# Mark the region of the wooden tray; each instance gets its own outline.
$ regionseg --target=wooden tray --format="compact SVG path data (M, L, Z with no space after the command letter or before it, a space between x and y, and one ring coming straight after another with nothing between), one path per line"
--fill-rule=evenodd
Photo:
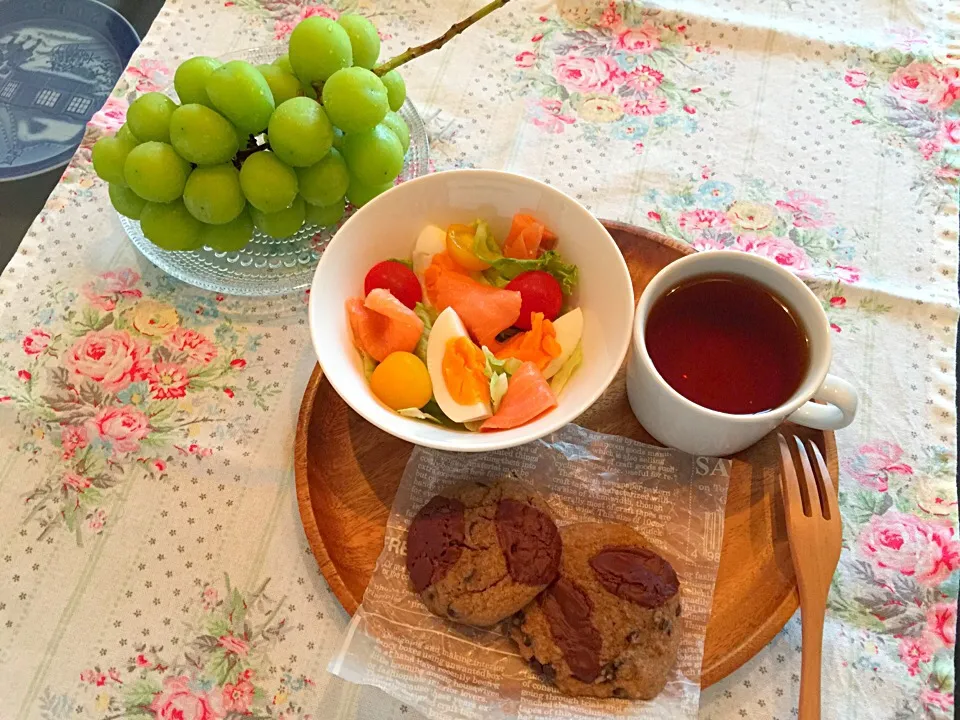
M298 503L306 535L323 575L347 612L353 615L361 600L383 545L385 527L398 485L413 446L384 433L353 412L324 380L318 365L309 380L300 410L295 446L295 466ZM779 484L778 452L773 437L769 435L754 446L735 456L728 494L722 553L702 666L702 686L709 686L741 666L771 640L799 606L785 526ZM604 221L627 260L637 297L652 277L666 265L692 249L665 236L630 226ZM634 418L627 403L623 369L600 400L575 422L593 430L655 443ZM838 470L834 435L792 426L788 429L817 441L835 478Z

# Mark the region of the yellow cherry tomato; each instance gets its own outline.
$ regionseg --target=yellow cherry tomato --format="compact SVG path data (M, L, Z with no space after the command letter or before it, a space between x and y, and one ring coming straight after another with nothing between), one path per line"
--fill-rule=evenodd
M398 351L390 354L375 368L370 378L371 389L377 398L392 409L420 408L429 402L432 396L432 386L427 368L419 358L411 353Z
M459 224L453 224L448 227L446 237L447 252L456 263L468 271L481 271L489 268L491 264L481 261L474 253L474 247L475 235L473 227Z

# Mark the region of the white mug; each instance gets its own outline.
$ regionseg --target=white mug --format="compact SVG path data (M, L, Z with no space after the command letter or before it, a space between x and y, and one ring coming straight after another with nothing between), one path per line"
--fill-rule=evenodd
M689 255L666 266L646 286L637 304L627 376L627 388L630 405L638 420L651 435L663 444L696 455L725 456L747 448L786 420L815 429L834 430L848 426L855 417L858 401L856 391L850 383L828 373L832 355L828 320L819 301L807 286L794 275L769 259L735 251L711 251ZM786 303L806 331L810 356L806 375L793 395L778 407L757 414L732 414L716 411L696 404L672 388L656 370L646 347L645 330L650 310L660 297L683 281L700 276L718 274L746 277L769 289Z

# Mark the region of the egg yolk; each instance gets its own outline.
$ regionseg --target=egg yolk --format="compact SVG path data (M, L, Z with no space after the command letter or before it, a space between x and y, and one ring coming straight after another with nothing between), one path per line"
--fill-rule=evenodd
M407 352L398 351L390 354L375 368L370 378L370 387L375 396L392 409L397 410L411 408L420 408L432 399L432 386L427 368L417 356Z
M540 370L544 370L552 360L560 355L562 350L556 339L556 331L551 321L544 319L544 313L531 313L531 330L515 335L502 345L496 355L498 359L514 358L523 362L534 362Z
M459 337L448 340L442 362L442 374L446 387L454 401L464 406L481 402L490 403L489 384L484 373L485 357L480 349L466 337Z

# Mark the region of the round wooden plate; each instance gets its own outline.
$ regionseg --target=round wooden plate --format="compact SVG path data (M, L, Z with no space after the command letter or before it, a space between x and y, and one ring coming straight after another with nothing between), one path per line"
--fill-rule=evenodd
M324 577L348 613L355 613L382 550L386 524L400 479L413 446L384 433L353 412L324 380L318 365L309 380L300 410L295 447L295 467L298 503L306 535ZM798 597L786 533L779 484L779 454L772 434L734 458L727 503L722 552L702 666L702 687L709 686L735 670L767 644L798 608ZM665 265L692 251L689 247L660 234L613 222L603 221L628 261L637 298L649 280ZM627 403L623 369L599 401L575 422L589 429L655 443L636 420ZM785 429L817 441L835 478L839 474L833 434L791 426Z

